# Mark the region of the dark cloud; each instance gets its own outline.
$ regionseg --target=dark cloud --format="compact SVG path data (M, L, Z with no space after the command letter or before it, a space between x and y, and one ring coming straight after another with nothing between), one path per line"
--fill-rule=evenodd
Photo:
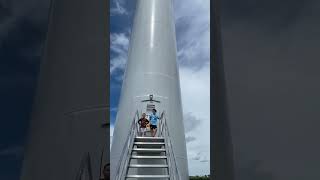
M183 47L184 44L189 42L191 40L183 37L185 37L187 33L186 29L191 29L192 27L192 21L194 18L194 16L183 16L177 19L176 20L175 26L176 30L177 48Z
M20 146L12 146L0 149L0 179L3 180L18 180L20 175L20 171L22 164L24 148L23 147L23 146L18 145Z
M40 59L45 38L49 9L50 0L30 0L26 1L18 0L0 0L0 86L1 84L0 93L1 124L0 129L0 180L17 180L19 179L23 156L23 148L29 121L38 72L39 70Z
M200 153L197 153L197 155L193 157L192 156L192 160L200 160L201 156Z
M184 114L184 120L185 132L186 134L199 126L201 122L202 121L196 118L198 117L196 117L191 113L188 113Z
M263 179L279 179L283 180L304 179L320 179L320 174L318 170L320 159L318 155L320 146L318 142L320 121L316 121L320 118L320 95L319 72L320 63L319 58L320 26L317 22L320 18L320 1L248 1L229 1L222 1L222 28L223 50L227 83L229 112L234 149L236 169L238 177L243 176L241 168L246 166L252 170L244 179L248 180ZM249 163L257 160L264 163L258 163L260 170L266 176L259 178L254 172L257 164L250 167Z
M7 37L7 33L15 29L19 29L19 28L24 21L34 24L38 26L42 26L47 23L48 13L50 0L31 0L27 1L17 0L2 0L1 2L0 0L0 5L1 13L0 20L1 24L0 37L0 41L4 38L11 38Z
M199 151L196 155L191 158L193 160L205 163L205 162L209 162L210 160L200 152Z
M0 157L7 156L13 156L19 158L23 157L24 149L24 147L22 146L15 146L13 147L9 147L4 149L0 149Z
M13 1L0 1L0 7L7 10L8 16L1 18L0 45L1 72L2 78L5 78L4 74L13 76L19 73L23 73L26 75L35 76L38 71L38 66L40 59L43 44L47 27L47 21L49 5L49 1L42 1L38 3L36 1L32 1L25 4L24 1L13 0Z
M29 118L37 76L39 69L40 59L42 48L44 42L46 30L46 21L39 21L38 15L47 17L48 12L43 10L44 7L42 2L38 7L35 1L31 1L30 4L24 4L23 2L17 1L1 1L1 7L7 9L9 15L2 19L0 31L0 68L1 100L0 107L2 112L2 116L1 120L5 120L0 128L0 140L7 145L23 141L27 127L27 123ZM37 7L42 10L37 11Z
M196 140L197 139L193 136L186 136L185 141L186 139L186 143L188 143Z
M210 45L208 40L210 35L209 30L210 30L209 25L209 18L205 15L200 15L198 16L194 15L184 14L176 20L176 28L177 50L178 60L179 66L184 67L198 71L205 66L207 66L209 59L210 52L209 51Z
M7 4L7 2L1 2L0 0L0 22L1 22L5 19L9 17L11 14L10 10Z

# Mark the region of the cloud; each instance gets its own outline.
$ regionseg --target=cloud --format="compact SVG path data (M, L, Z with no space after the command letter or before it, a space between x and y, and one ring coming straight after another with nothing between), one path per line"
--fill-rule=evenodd
M124 52L122 51L120 51L119 48L122 50L123 49L127 50L128 49L129 41L129 40L125 33L112 33L110 39L111 37L111 50L113 50L117 52L118 53Z
M202 122L207 121L210 116L210 69L209 64L197 71L187 68L180 68L179 73L180 71L180 81L182 100L184 113L189 115L184 117L187 119L194 121L194 117L195 118L202 121ZM186 123L186 129L188 126Z
M207 65L207 63L210 59L210 10L209 6L210 0L193 1L195 0L180 0L175 2L176 31L178 51L178 60L181 67L187 66L188 68L197 69Z
M188 143L196 140L196 138L192 136L186 136L186 142Z
M113 112L117 112L118 107L117 109L117 107L114 107L110 108L110 111Z
M190 175L205 174L210 174L210 169L208 165L205 161L210 161L210 69L209 65L208 65L196 70L192 68L184 67L180 67L180 81L182 101L184 116L185 132L187 137L193 137L197 140L191 141L187 138L187 148L189 167L189 171ZM202 152L201 158L196 156L197 152Z
M123 71L125 67L127 60L127 54L129 43L129 37L127 34L123 33L112 33L110 36L110 49L112 54L115 54L111 57L110 64L110 73L114 78L118 78L118 80L121 80L123 76L123 73L117 76L114 76L116 71L118 70Z
M110 124L110 149L111 151L111 147L113 138L114 126Z
M200 160L201 156L200 157L200 153L199 153L190 159L195 160Z
M209 162L210 161L207 157L203 152L199 152L195 154L191 154L191 160L201 162Z
M0 150L0 157L3 156L14 156L18 158L22 157L23 156L24 148L21 146L13 146L11 147L10 147Z
M1 24L0 33L0 44L1 46L1 41L2 39L7 37L8 33L20 27L22 23L28 22L33 24L37 26L44 26L47 22L47 17L49 16L44 16L44 14L48 14L49 5L50 1L31 0L27 2L25 1L15 0L11 0L9 1L0 1L0 20Z
M177 54L179 66L181 92L184 115L184 119L187 145L187 149L190 175L199 175L210 174L210 169L207 163L210 159L210 76L210 0L176 0L174 5L175 11L176 27L177 49L178 50Z
M0 1L0 22L1 26L0 31L0 49L1 47L0 57L4 60L2 65L0 71L6 72L9 77L7 78L14 78L11 76L16 76L11 72L19 72L24 73L32 78L38 73L38 66L42 49L43 41L46 32L48 16L44 16L44 14L48 14L49 1L30 0L26 3L18 0L11 0L9 1Z
M111 16L118 15L127 15L129 14L126 8L124 8L124 1L122 0L115 0L113 1L115 5L115 6L111 8L110 13Z
M184 119L185 133L187 133L198 127L200 124L202 122L193 115L191 114L193 113L188 112L190 113L188 113L184 115Z

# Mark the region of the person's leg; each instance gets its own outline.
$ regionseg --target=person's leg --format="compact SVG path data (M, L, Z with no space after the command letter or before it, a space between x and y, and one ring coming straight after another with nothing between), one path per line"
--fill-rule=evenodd
M155 128L154 131L154 136L155 136L157 132L157 128Z
M151 131L151 136L153 137L154 132L154 128L153 125L150 125Z
M144 128L143 136L146 136L146 128Z

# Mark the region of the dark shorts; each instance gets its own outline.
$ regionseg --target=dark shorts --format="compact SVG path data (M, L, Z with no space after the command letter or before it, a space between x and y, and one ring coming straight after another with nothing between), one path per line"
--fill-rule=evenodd
M157 129L157 126L155 125L150 125L150 128L153 129Z

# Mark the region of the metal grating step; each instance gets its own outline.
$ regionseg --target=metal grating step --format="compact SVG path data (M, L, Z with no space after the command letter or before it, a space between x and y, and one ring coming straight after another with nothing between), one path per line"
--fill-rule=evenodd
M163 142L135 142L134 145L165 145L165 143Z
M158 148L165 147L165 143L163 142L135 142L134 145L135 146L138 148Z
M151 148L133 148L132 151L141 152L165 152L166 150L167 149L159 148L161 149Z
M166 156L142 156L132 155L131 158L134 159L165 159L168 157Z
M130 178L170 178L170 176L168 175L128 175L125 177Z
M135 140L135 142L164 142L164 138L162 137L136 137Z
M168 165L164 164L132 164L128 166L131 168L168 168Z

